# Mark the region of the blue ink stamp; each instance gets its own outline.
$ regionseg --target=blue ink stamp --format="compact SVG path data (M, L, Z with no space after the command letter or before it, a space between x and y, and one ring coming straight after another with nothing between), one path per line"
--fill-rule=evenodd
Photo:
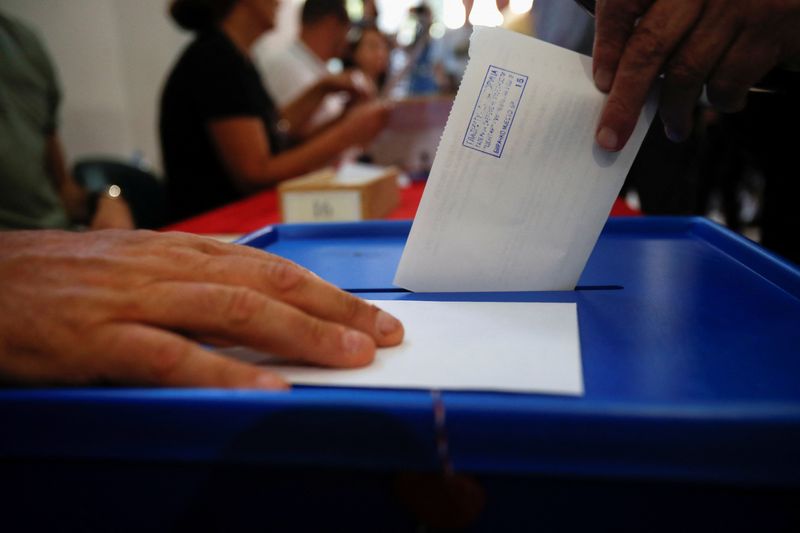
M529 77L490 64L485 77L466 132L462 144L466 147L492 156L497 158L501 158L518 108Z

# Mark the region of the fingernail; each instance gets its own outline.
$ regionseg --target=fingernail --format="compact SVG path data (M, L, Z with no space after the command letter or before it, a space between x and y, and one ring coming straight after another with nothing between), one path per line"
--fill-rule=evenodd
M609 151L613 151L617 150L618 138L617 134L609 127L601 127L596 136L596 140L598 144L604 149Z
M684 135L682 135L669 127L670 126L665 126L664 130L666 135L670 141L677 143L682 142L687 137Z
M343 345L347 353L351 355L361 355L364 351L369 349L369 344L371 344L371 339L362 333L354 330L348 330L343 335Z
M611 71L607 69L603 68L598 68L594 74L594 80L597 88L604 92L608 92L611 88L613 81L613 75Z
M254 383L255 388L270 390L288 390L289 386L285 381L275 374L264 372L257 376Z
M377 315L376 322L378 333L382 336L387 336L397 331L402 326L399 320L385 311L380 310Z

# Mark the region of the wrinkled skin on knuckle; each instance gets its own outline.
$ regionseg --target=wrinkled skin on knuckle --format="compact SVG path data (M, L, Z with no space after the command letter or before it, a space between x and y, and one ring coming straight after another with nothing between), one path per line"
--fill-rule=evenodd
M313 319L307 321L304 330L304 334L311 345L316 348L319 348L330 344L329 340L330 330L327 328L325 323L319 320Z
M680 91L689 91L702 87L708 74L701 69L698 65L693 64L689 58L685 57L681 57L671 62L667 70L667 79L672 86Z
M150 257L162 262L171 262L175 264L186 266L188 261L194 261L199 258L208 256L201 247L197 245L201 239L192 235L177 233L140 233L144 230L136 230L131 238L116 250L113 251L119 256Z
M190 344L179 342L172 342L168 340L164 340L157 343L146 362L146 370L145 377L150 383L158 385L172 383L175 381L175 376L190 355L191 349Z
M189 267L199 270L207 267L209 263L214 259L210 256L202 253L190 247L180 246L171 246L167 245L152 251L153 255L160 261L181 266L185 268Z
M306 271L300 267L289 261L272 255L263 267L264 271L264 276L272 287L280 292L289 292L298 289L303 282L307 280L308 276Z
M641 70L651 65L654 60L665 57L670 51L669 43L664 38L658 31L648 26L639 26L628 41L628 49L635 51L627 56L628 63L634 71Z
M342 320L347 324L353 324L368 313L371 306L365 303L356 297L346 293L337 293L338 299L339 297Z
M215 240L208 238L193 236L188 236L183 242L186 247L204 254L211 255L222 255L226 253L229 245L215 241Z
M260 312L264 307L265 303L263 297L253 290L243 287L236 287L226 291L221 309L221 315L226 326L233 327L238 327L246 325L252 321Z

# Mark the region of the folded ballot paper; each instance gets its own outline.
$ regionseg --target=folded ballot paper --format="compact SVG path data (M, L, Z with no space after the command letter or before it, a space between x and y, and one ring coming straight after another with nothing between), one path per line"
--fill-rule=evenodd
M605 97L592 82L591 58L503 29L476 28L471 39L470 60L441 140L424 193L394 280L395 285L418 292L573 290L656 111L651 96L625 149L618 153L606 153L595 144L594 135Z
M406 330L405 340L400 345L379 350L373 363L363 368L341 369L300 366L274 356L241 347L221 349L227 356L270 368L293 384L357 387L411 389L474 390L571 395L582 395L584 390L578 331L576 303L508 302L443 302L389 300L372 302L402 320Z

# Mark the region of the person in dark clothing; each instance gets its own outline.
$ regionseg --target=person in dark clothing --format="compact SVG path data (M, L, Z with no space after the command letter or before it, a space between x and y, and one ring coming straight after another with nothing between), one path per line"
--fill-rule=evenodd
M207 124L216 118L245 116L255 118L262 127L272 152L276 155L285 149L286 139L277 127L279 116L271 100L262 87L258 75L250 62L221 31L213 30L201 35L185 52L173 70L163 94L160 130L164 159L171 217L180 219L241 198L243 194L229 177L226 169L207 130Z
M358 26L348 37L348 47L343 60L345 68L356 69L365 75L378 91L382 90L386 82L389 68L389 60L392 46L388 37L382 33L378 27L371 23L365 23Z
M356 106L342 119L295 146L291 145L292 132L303 130L306 122L325 95L332 91L357 91L345 77L328 77L306 91L294 102L279 112L266 92L250 57L250 48L259 36L274 27L277 0L174 0L171 6L171 15L178 24L197 33L197 37L182 53L167 80L161 100L160 134L167 183L168 217L173 221L189 217L241 198L252 192L321 167L331 162L347 148L368 142L382 129L388 118L388 110L382 103L374 102ZM280 72L265 74L279 76Z
M59 130L59 120L62 92L56 66L51 59L44 42L32 27L0 11L0 230L19 229L76 229L84 225L90 229L133 228L134 221L129 207L116 185L116 194L86 191L68 170Z

